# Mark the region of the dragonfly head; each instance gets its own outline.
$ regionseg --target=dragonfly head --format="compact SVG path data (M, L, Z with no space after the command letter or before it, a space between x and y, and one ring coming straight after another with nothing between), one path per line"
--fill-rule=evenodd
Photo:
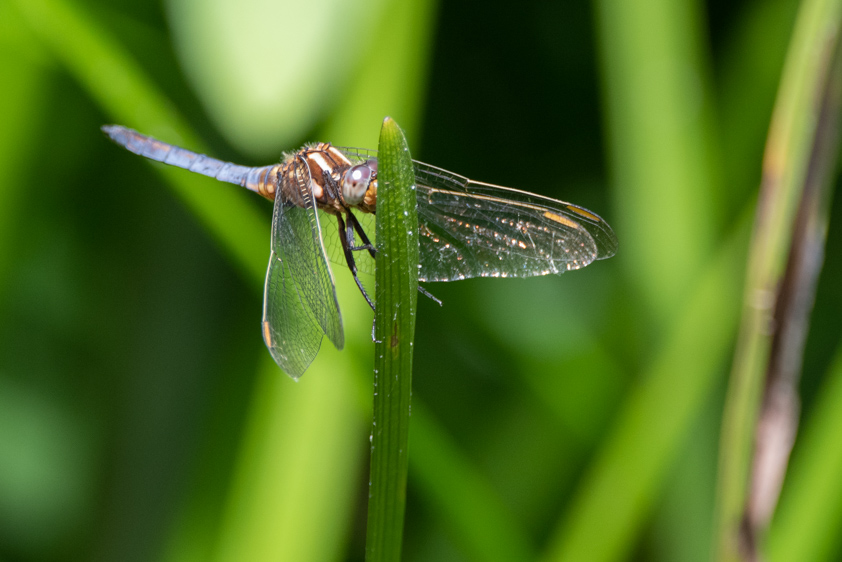
M356 165L351 167L345 172L342 183L342 196L346 205L352 206L360 204L365 198L367 192L371 186L376 190L377 164L377 160L369 160L364 163Z

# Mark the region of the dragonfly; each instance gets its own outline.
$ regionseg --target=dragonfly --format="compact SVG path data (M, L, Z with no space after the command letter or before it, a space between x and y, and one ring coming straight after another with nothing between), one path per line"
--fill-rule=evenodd
M344 347L344 334L333 274L327 261L347 265L361 293L371 307L375 306L358 274L373 274L376 243L374 232L378 179L377 151L315 143L288 154L278 163L253 168L226 162L167 143L119 125L103 125L102 130L114 142L135 154L246 188L274 202L271 232L271 249L264 287L262 334L268 350L281 369L297 381L315 359L325 335L338 350ZM419 242L418 278L420 282L452 281L478 277L526 277L562 273L615 255L618 242L613 230L600 216L580 206L527 192L476 181L415 160ZM337 229L322 228L333 220Z

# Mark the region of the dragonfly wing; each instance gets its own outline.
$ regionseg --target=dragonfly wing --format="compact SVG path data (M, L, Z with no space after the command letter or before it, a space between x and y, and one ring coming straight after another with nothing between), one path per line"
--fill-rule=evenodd
M613 231L600 217L578 206L517 190L477 182L426 164L415 162L417 184L420 246L419 281L448 281L476 277L524 277L562 272L583 267L595 260L609 257L616 252L617 241Z
M266 279L264 296L263 331L264 341L272 356L281 369L296 380L304 373L319 351L324 332L314 320L305 305L288 265L283 256L272 251Z
M609 258L617 252L617 238L610 226L598 215L579 206L518 190L472 181L466 177L414 160L417 187L420 255L419 281L449 281L481 276L492 277L524 277L562 272L583 267L595 260ZM354 162L378 157L376 151L342 147L343 152Z
M327 262L321 236L319 217L312 196L308 167L304 164L296 164L295 177L305 206L299 207L285 203L282 193L276 197L272 225L272 251L265 284L263 326L264 340L271 353L281 368L294 378L300 377L315 357L321 344L322 334L326 335L339 350L344 346L343 328L332 274Z
M377 159L379 151L370 149L355 147L335 146L354 164L362 163L370 159Z

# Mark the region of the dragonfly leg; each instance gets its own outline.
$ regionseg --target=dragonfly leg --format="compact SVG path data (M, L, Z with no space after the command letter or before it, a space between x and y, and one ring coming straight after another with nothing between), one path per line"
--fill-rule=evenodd
M355 216L349 212L348 215L348 231L347 238L351 240L353 239L352 224L354 229L363 241L363 245L356 247L352 247L351 250L358 250L367 249L372 257L375 257L376 251ZM429 298L435 302L441 307L443 302L419 285L418 289L421 294Z
M356 218L353 213L349 212L348 213L349 232L352 224L353 226L353 230L356 231L363 243L362 246L350 248L353 250L368 250L372 258L374 258L376 253L375 249L359 222ZM353 236L349 236L350 239L353 239Z
M440 306L444 306L443 305L441 300L437 298L425 289L419 285L418 287L418 291L423 295L429 298L435 302Z
M343 207L348 220L345 235L347 242L347 247L352 251L368 250L371 253L372 259L375 255L374 248L362 227L348 206ZM328 197L336 200L340 200L339 190L340 191L338 183L329 175L324 175L325 189L328 193ZM355 229L358 232L364 244L358 246L354 245L355 238L354 233ZM343 250L346 244L343 240Z
M376 339L375 331L376 323L376 318L372 320L372 325L371 334L372 342L378 344L383 342L381 341Z
M368 250L372 245L365 243L359 246L354 245L355 241L354 227L351 218L354 215L349 212L348 215L349 219L346 225L346 232L345 236L348 241L349 248L352 252L364 250Z
M353 233L351 225L347 227L341 215L336 215L339 225L340 240L347 263L354 279L359 289L369 305L374 311L375 307L358 277L357 268L353 254L353 250L349 236L349 232Z

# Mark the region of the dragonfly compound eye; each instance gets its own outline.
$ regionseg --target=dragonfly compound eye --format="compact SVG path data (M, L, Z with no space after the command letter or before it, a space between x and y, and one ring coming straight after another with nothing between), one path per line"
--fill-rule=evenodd
M344 177L342 187L342 195L344 200L347 205L351 206L359 204L363 199L367 190L372 177L373 171L367 164L361 164L352 167L347 170Z

